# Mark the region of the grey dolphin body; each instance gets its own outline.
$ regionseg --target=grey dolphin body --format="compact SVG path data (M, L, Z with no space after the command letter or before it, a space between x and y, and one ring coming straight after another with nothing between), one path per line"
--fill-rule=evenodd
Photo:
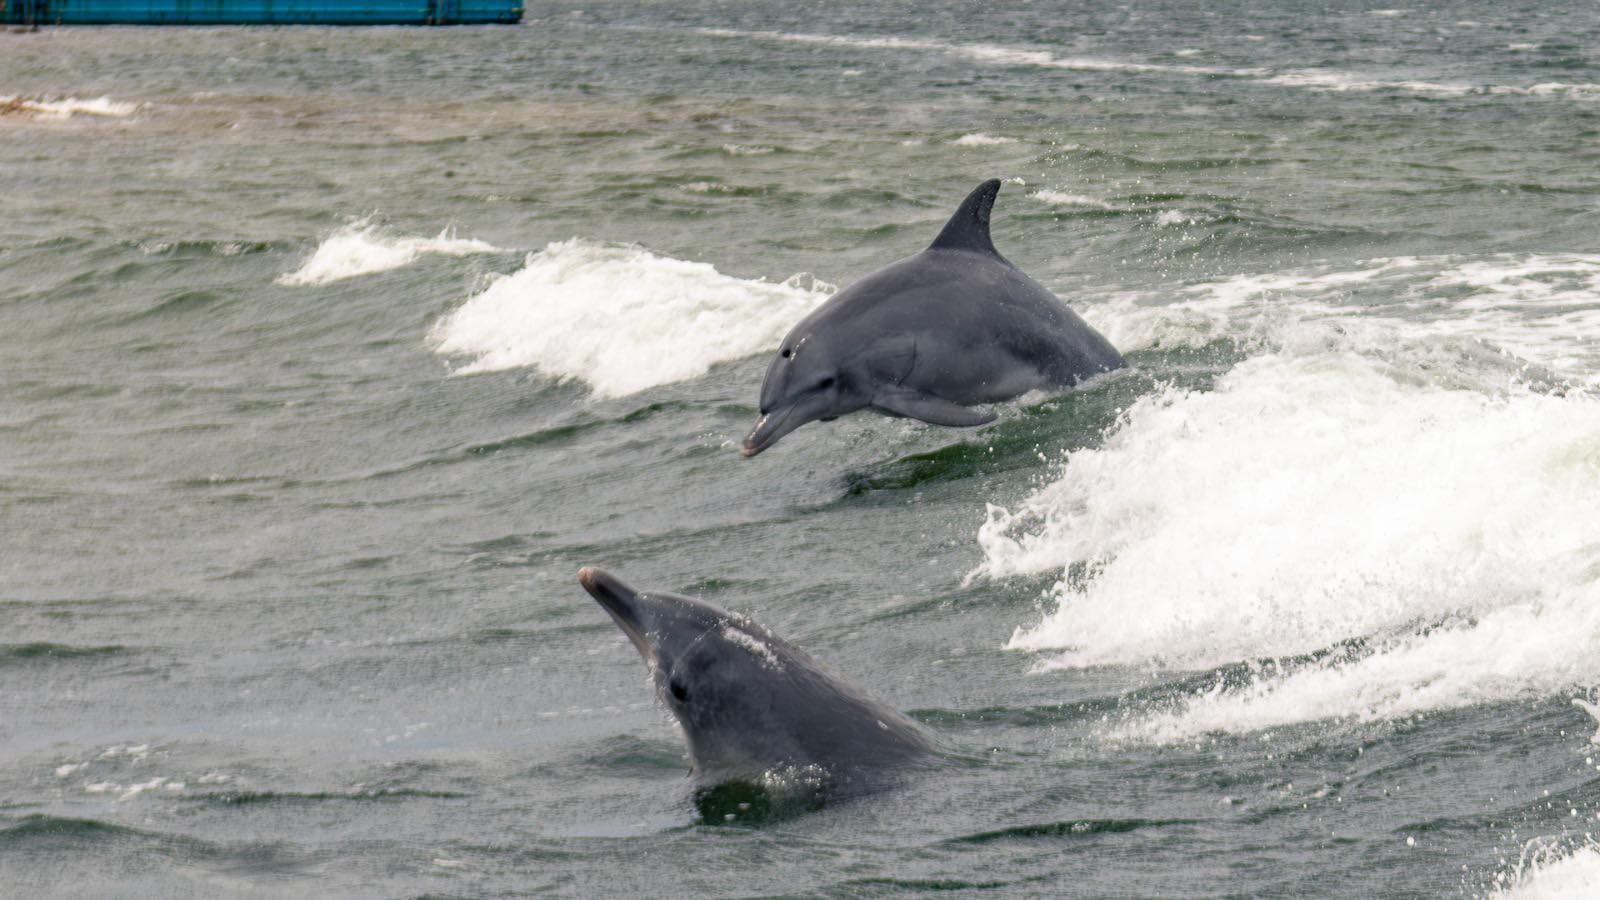
M995 415L969 409L970 405L1008 400L1034 389L1073 385L1087 378L1126 365L1117 350L1055 296L1003 258L993 246L989 231L990 213L1001 182L991 179L972 191L927 250L873 272L823 303L790 331L768 369L760 394L760 419L741 447L743 456L754 456L800 425L868 408L944 426L974 426L993 421Z
M820 786L861 788L926 761L935 749L916 724L823 670L810 656L754 622L699 600L665 592L638 592L603 570L586 567L579 571L579 582L605 609L645 659L660 698L681 724L698 785L706 787L733 782L756 783L791 772Z

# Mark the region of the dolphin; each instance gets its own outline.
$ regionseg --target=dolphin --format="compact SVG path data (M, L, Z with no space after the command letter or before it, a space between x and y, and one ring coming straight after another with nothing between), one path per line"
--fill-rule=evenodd
M760 418L741 447L742 456L753 457L799 426L868 408L937 425L963 427L993 422L996 415L967 408L971 405L1009 400L1035 389L1069 386L1126 364L1115 348L1062 302L1000 255L990 239L990 215L1001 181L991 179L969 194L928 249L871 273L816 308L788 333L766 372L759 399Z
M580 583L606 611L643 656L660 699L678 720L686 739L695 780L702 789L732 783L777 787L786 779L798 779L798 786L830 791L868 789L931 758L935 746L915 723L828 672L806 653L747 618L693 598L670 593L637 591L602 569L587 566L577 573Z

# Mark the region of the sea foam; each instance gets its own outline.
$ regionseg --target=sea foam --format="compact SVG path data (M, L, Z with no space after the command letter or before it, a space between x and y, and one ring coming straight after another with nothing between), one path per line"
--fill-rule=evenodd
M11 112L31 113L37 118L64 119L77 115L120 118L131 116L140 110L141 104L117 101L105 96L88 99L70 97L58 100L34 99L12 96L0 96L0 113Z
M1222 75L1260 73L1257 69L1240 70L1188 65L1156 64L1094 58L1059 57L1048 51L983 43L966 43L898 37L865 37L808 33L722 29L700 29L701 33L716 37L751 39L872 49L942 52L988 64L1023 66L1083 71L1176 73L1190 75Z
M1016 139L1003 136L995 136L980 132L967 134L955 139L952 143L959 146L995 146L1016 143Z
M1436 82L1323 69L1277 70L1259 67L1226 67L1144 62L1093 57L1059 56L1049 50L982 43L953 42L925 39L726 29L699 29L708 36L845 47L873 50L938 52L982 64L1097 72L1120 72L1207 78L1236 78L1317 91L1395 92L1425 96L1460 96L1472 94L1517 94L1539 97L1561 97L1585 101L1600 99L1600 86L1589 84L1486 85L1454 82ZM1246 40L1261 40L1261 36L1245 35ZM1375 15L1404 12L1380 10Z
M1600 895L1600 844L1591 842L1571 852L1544 851L1537 848L1526 854L1516 869L1497 878L1504 885L1493 895L1504 900L1584 900Z
M479 240L457 238L449 227L433 238L394 235L367 218L340 228L324 239L299 268L276 279L277 284L285 286L317 286L348 278L390 270L408 265L424 255L462 256L481 253L504 252L499 248Z
M619 246L574 239L552 244L528 257L522 270L498 279L438 323L433 334L439 353L472 357L459 373L474 373L529 366L555 378L584 380L599 396L614 397L701 375L715 364L773 348L790 327L831 293L834 287L799 274L780 284L723 275L711 265L659 256L637 246Z
M1053 190L1044 189L1029 195L1035 199L1051 205L1088 207L1106 210L1116 209L1111 203L1092 197Z
M1011 508L991 506L977 537L985 559L976 575L1060 572L1042 621L1017 629L1008 646L1037 654L1042 669L1119 665L1201 670L1244 662L1247 673L1110 726L1112 737L1173 742L1212 732L1247 732L1324 719L1376 720L1469 704L1548 695L1600 680L1600 503L1600 401L1589 390L1540 391L1518 380L1524 363L1479 343L1511 296L1570 312L1594 260L1532 257L1455 264L1388 259L1357 270L1287 273L1201 285L1185 309L1130 306L1105 318L1110 333L1141 332L1151 344L1200 343L1225 335L1255 344L1255 353L1204 391L1167 388L1134 403L1101 446L1069 455L1053 481ZM1360 306L1361 286L1398 277L1417 290L1389 311ZM1433 288L1454 292L1456 329L1405 318L1420 311L1448 318L1425 299ZM1531 349L1560 347L1525 335Z
M1095 325L1123 350L1180 346L1200 347L1221 338L1249 343L1299 341L1315 344L1332 333L1347 336L1349 346L1361 347L1357 333L1368 333L1378 347L1397 336L1409 340L1409 353L1475 346L1487 353L1508 353L1576 382L1600 386L1600 382L1600 307L1600 256L1580 254L1499 254L1467 259L1447 256L1378 258L1352 268L1316 266L1279 272L1242 274L1189 286L1173 292L1116 294L1095 311Z

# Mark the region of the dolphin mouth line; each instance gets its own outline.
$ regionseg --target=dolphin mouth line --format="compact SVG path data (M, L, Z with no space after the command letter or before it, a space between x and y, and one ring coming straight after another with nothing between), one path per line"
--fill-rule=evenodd
M762 416L740 447L740 455L745 458L753 457L768 448L786 433L781 428L795 410L794 404Z

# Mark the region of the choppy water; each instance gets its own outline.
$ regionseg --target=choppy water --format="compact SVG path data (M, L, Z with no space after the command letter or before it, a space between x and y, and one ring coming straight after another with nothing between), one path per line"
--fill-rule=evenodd
M0 884L16 894L459 896L570 894L1478 895L1593 896L1600 883L1600 756L1591 719L1570 703L1600 681L1600 21L1586 4L1463 4L1390 10L1323 4L881 4L825 10L764 3L541 5L510 29L73 29L0 37L0 94L26 101L0 121ZM739 460L767 350L829 290L926 244L964 192L990 175L1008 179L995 214L996 243L1127 351L1135 369L1087 390L1005 409L996 425L966 433L862 415L802 429L756 460ZM637 584L698 594L764 621L939 734L955 761L900 791L763 821L724 822L691 800L679 734L652 697L636 654L573 579L580 564L604 564Z

